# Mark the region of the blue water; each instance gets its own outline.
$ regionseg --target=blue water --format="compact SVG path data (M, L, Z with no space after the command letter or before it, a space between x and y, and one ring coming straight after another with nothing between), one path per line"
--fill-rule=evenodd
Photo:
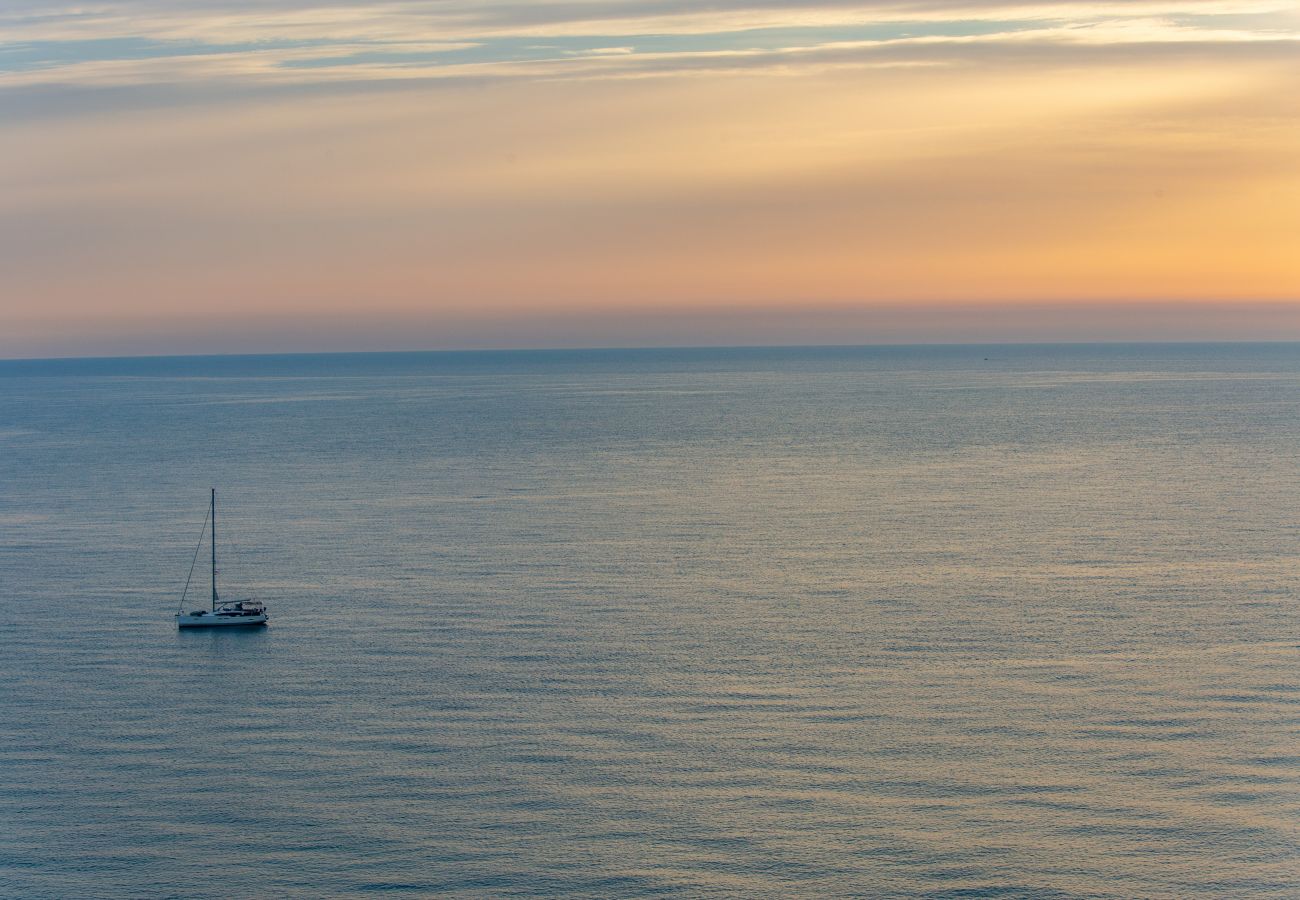
M710 350L358 355L0 363L0 895L7 897L677 896L684 897L1300 897L1300 345ZM172 621L212 486L217 487L224 596L265 598L272 625L247 633L177 632Z

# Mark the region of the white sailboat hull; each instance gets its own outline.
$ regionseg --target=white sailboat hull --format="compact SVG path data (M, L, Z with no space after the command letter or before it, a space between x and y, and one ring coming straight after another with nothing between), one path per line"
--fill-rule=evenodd
M265 613L252 615L219 615L207 613L202 615L186 614L180 614L176 616L178 628L196 627L214 627L255 626L267 624L268 618Z

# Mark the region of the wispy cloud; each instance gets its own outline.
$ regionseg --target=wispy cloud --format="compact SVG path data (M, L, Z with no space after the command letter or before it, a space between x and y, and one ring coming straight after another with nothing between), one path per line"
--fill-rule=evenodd
M212 2L185 6L141 1L91 6L17 5L0 17L0 86L230 78L258 78L267 82L432 77L463 75L536 76L539 67L591 75L624 73L641 61L645 71L698 70L701 62L744 56L785 66L818 62L819 50L842 56L847 48L870 50L889 45L941 44L953 46L1010 42L1117 44L1295 41L1300 34L1300 20L1291 5L1266 0L1102 3L957 2L823 3L809 7L757 2L718 3L701 12L695 4L669 2L476 4L457 2L355 4L292 2L271 7ZM607 61L605 69L573 65L575 59Z

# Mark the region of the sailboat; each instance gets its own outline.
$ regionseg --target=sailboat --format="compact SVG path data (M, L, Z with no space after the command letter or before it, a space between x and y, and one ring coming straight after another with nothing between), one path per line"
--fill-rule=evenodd
M209 511L195 553L195 563L201 550L204 534L211 523L211 610L197 610L186 613L182 611L194 569L193 561L176 617L178 628L198 627L261 626L268 622L266 606L260 601L251 599L224 603L220 601L217 588L215 487L211 491Z

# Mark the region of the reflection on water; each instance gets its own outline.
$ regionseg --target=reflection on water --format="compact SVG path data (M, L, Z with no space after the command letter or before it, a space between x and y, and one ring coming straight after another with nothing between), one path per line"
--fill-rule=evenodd
M0 735L0 896L344 896L381 890L396 896L1295 896L1300 893L1300 615L1297 611L1300 408L1300 347L961 348L372 356L24 364L0 368ZM172 618L211 483L222 493L222 584L269 602L268 628L176 631Z
M229 655L238 658L247 653L257 653L262 651L262 646L269 638L267 632L269 625L257 627L195 628L176 629L177 644L183 647L188 646L201 645L213 656Z

